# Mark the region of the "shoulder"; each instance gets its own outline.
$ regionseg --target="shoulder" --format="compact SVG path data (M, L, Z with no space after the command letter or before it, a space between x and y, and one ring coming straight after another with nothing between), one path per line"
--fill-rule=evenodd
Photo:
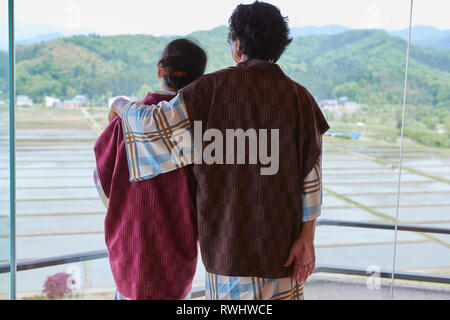
M288 82L293 86L295 91L302 97L304 97L310 99L310 98L314 99L312 95L308 89L306 87L299 83L291 79L290 77L286 76Z
M211 73L205 74L200 77L187 86L182 89L181 91L195 87L202 86L214 83L216 80L222 78L239 71L240 70L235 67L229 67L227 68L218 70Z

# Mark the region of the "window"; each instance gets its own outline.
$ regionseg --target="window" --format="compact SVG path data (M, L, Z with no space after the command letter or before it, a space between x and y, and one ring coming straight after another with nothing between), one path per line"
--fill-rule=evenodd
M2 76L0 80L0 148L1 152L0 159L0 188L1 192L0 205L0 264L8 267L11 255L10 254L10 162L9 115L9 81L7 77L9 70L9 54L5 46L0 53L0 73ZM11 281L9 271L0 274L0 299L10 299L10 294ZM8 35L8 19L0 19L0 37L3 43L7 43ZM7 12L8 10L6 1L0 1L0 11Z
M323 171L323 207L316 233L317 272L306 284L306 299L390 298L391 275L393 266L411 280L425 279L417 275L436 275L448 290L450 209L450 60L448 6L444 1L414 1L405 114L402 123L405 75L410 21L410 1L395 2L384 0L351 0L306 2L275 0L270 2L280 7L283 14L289 16L293 42L278 63L286 73L311 91L332 127L324 138ZM170 1L148 4L135 0L109 6L100 1L71 0L51 1L16 0L16 101L14 113L16 120L16 202L10 200L10 128L9 100L8 15L0 16L0 147L0 187L3 195L0 201L0 266L7 266L11 262L10 240L16 244L17 262L41 260L39 265L17 273L17 287L13 289L19 299L39 299L50 295L42 291L47 281L65 282L64 273L75 281L72 298L112 299L115 289L106 252L103 225L106 211L98 197L92 177L95 166L93 144L107 124L108 103L114 97L122 94L143 98L148 91L160 89L156 65L163 48L176 35L187 35L197 40L208 53L208 73L234 64L227 41L227 19L237 4L250 1ZM1 271L0 276L0 299L9 299L11 291L10 273ZM194 288L202 288L205 269L200 261L194 284ZM15 220L16 237L10 233L10 203L16 203ZM209 16L186 21L185 12L210 12ZM405 297L404 280L398 280L398 297ZM427 299L440 295L432 290L418 295ZM153 12L170 12L170 20L167 14L146 16L150 7ZM8 0L0 0L1 12L7 12ZM57 265L52 258L62 256L67 263ZM351 289L341 290L342 281L352 284ZM122 23L128 14L140 17ZM420 291L424 286L414 281L414 290ZM86 261L74 263L74 254ZM392 227L396 222L400 225L397 234ZM172 21L184 21L183 26Z

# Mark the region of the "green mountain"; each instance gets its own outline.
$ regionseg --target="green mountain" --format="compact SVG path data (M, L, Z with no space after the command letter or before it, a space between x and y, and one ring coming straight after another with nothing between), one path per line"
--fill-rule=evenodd
M27 95L40 102L45 95L57 96L64 99L71 98L77 94L84 94L92 98L98 98L104 94L108 96L119 94L140 94L148 87L159 88L160 83L156 76L156 63L164 46L173 38L142 35L126 35L102 37L95 35L57 39L49 42L17 47L17 93ZM379 30L352 30L338 34L297 37L279 62L281 66L290 77L309 88L317 99L322 99L345 96L353 100L373 104L400 103L402 99L406 46L406 41ZM427 104L442 107L450 107L450 50L416 46L412 46L411 53L408 102L415 104ZM194 38L206 49L209 59L207 71L211 72L234 64L226 38L227 27L220 27L212 30L192 33L189 37ZM0 85L7 85L7 72L0 68Z
M404 81L404 72L406 60L406 41L389 35L383 31L375 30L354 30L331 36L315 36L301 37L294 40L287 53L280 61L286 72L294 79L308 87L317 98L347 96L354 100L373 104L398 103L402 101ZM415 104L429 104L449 107L450 103L450 50L438 49L412 45L409 74L408 102Z

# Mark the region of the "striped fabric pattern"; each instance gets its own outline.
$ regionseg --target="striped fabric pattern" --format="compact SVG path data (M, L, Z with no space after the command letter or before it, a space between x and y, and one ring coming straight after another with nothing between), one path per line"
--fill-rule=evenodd
M303 285L292 280L292 278L270 279L255 277L233 277L217 275L206 272L205 279L205 296L207 300L303 300Z
M162 173L166 173L175 170L193 163L193 141L190 129L190 125L181 94L176 96L171 102L163 101L157 105L148 106L136 101L131 101L124 107L122 112L123 128L127 155L129 166L130 182L136 182L150 179Z
M132 300L176 300L185 298L191 288L197 264L198 242L195 201L196 182L192 166L187 166L139 183L129 182L128 162L121 118L116 117L108 126L97 141L94 148L97 171L97 183L100 192L110 199L105 220L105 242L108 249L111 271L118 290L122 296ZM175 96L149 92L141 104L150 105L171 99Z
M319 217L321 213L322 197L322 183L321 164L320 160L316 164L313 169L306 177L303 183L302 198L302 207L303 205L302 220L303 222L307 222L315 220Z
M303 285L293 281L292 278L273 279L253 277L235 277L218 275L206 272L205 283L206 299L213 300L304 300L303 289ZM321 215L322 196L321 198L322 188L321 163L320 159L309 174L308 174L303 183L302 200L303 198L303 223L317 219Z

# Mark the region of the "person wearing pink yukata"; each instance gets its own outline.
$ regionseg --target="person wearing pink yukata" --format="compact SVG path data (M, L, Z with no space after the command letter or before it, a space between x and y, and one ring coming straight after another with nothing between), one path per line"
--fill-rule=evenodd
M105 237L111 269L117 287L116 300L176 300L185 299L190 293L197 265L198 245L195 198L196 190L196 180L192 171L192 166L185 166L168 174L158 176L140 183L130 183L127 142L124 138L124 129L120 117L115 117L99 138L94 148L97 167L94 176L99 192L107 206L107 213L105 221ZM162 81L162 91L150 92L140 103L144 105L156 104L162 101L169 101L176 96L177 91L204 74L207 58L203 49L192 41L185 39L178 39L171 42L166 46L158 63L158 76ZM138 143L152 138L150 132L147 136L143 135L132 137Z

